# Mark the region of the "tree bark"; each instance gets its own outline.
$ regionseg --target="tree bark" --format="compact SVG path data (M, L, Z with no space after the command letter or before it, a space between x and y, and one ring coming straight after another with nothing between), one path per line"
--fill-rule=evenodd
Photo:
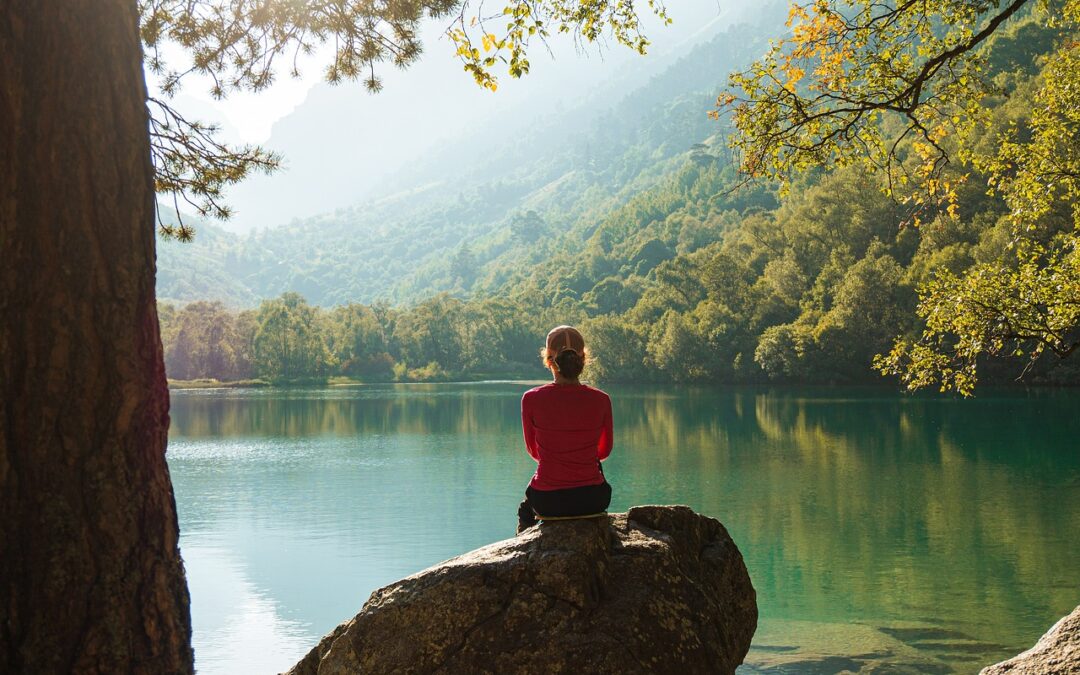
M14 0L0 4L0 527L0 672L191 673L189 600L179 548L175 504L165 456L168 399L154 295L155 257L154 195L136 0Z

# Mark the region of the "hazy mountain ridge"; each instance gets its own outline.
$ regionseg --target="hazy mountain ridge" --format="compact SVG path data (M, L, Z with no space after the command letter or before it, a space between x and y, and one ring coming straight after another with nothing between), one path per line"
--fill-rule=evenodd
M159 248L159 297L170 300L220 299L234 306L246 306L289 290L300 292L315 304L330 305L353 301L411 302L445 290L462 296L483 278L482 289L497 288L505 279L507 267L528 263L537 254L536 236L513 229L531 221L547 240L570 231L580 243L602 218L688 161L695 146L723 129L704 115L729 71L756 56L775 27L774 11L759 18L757 27L732 27L701 43L650 81L613 104L604 99L589 101L522 136L494 140L463 158L460 145L434 155L415 174L422 179L385 198L245 235L235 235L202 223L194 244L163 243ZM459 266L467 263L472 273L463 276L452 270L456 253Z

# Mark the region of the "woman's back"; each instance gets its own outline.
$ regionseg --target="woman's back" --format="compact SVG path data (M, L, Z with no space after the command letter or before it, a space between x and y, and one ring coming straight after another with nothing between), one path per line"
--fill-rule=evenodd
M540 352L545 366L551 371L554 381L550 384L530 389L522 398L522 424L526 448L538 465L518 509L518 533L536 525L537 519L577 517L600 514L610 506L612 491L603 474L600 462L610 454L612 447L612 420L610 399L603 391L581 384L579 378L586 364L587 350L582 336L573 326L561 325L548 332L545 346Z
M538 490L553 490L600 484L605 481L598 461L607 457L612 447L612 423L610 399L605 392L586 385L572 385L552 383L529 390L522 398L522 420L526 446L529 452L538 462L538 467L530 485Z

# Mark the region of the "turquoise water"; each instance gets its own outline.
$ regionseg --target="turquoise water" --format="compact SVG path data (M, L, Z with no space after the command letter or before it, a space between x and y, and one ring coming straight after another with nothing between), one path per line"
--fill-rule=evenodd
M1080 603L1080 390L987 393L974 400L903 396L886 389L611 387L617 444L605 471L614 488L613 511L644 503L682 503L724 522L742 551L758 594L761 623L745 670L749 673L907 672L967 672L1027 648L1059 617ZM514 534L516 506L534 465L522 448L518 405L526 382L274 390L193 390L172 392L172 423L168 454L181 524L181 545L191 588L196 665L200 673L274 673L289 668L331 628L355 614L373 589L457 554Z

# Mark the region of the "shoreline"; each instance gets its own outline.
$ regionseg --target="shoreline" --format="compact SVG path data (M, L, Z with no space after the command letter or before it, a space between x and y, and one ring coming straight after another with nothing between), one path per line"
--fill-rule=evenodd
M284 389L299 387L317 387L338 388L395 384L459 384L536 382L540 383L549 381L535 375L515 374L480 374L473 378L461 378L418 380L365 380L341 376L335 376L327 378L306 378L284 381L272 381L259 378L231 381L221 381L213 379L178 380L168 379L168 389L173 390L196 389L222 389L261 388Z
M284 381L274 381L257 378L232 381L221 381L214 379L168 380L168 390L231 389L271 389L284 390L303 387L332 388L346 388L382 385L465 385L511 383L520 384L543 384L551 380L538 374L500 374L479 374L474 377L422 380L365 380L342 376L334 376L327 378L306 378ZM605 381L597 383L586 380L586 384L603 387L610 386L661 386L688 387L694 389L794 389L805 388L827 390L862 390L878 392L890 392L914 398L946 398L965 399L955 393L926 390L911 392L887 383L861 382L849 383L797 382L769 383L680 383L649 381ZM1080 389L1080 383L994 383L983 385L974 395L1029 391L1041 392Z

